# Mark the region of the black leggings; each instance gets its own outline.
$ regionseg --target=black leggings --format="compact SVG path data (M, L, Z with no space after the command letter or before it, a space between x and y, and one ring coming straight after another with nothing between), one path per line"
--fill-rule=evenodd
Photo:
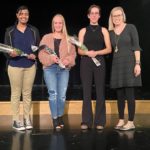
M128 87L124 88L118 88L117 91L117 100L118 98L117 102L118 106L119 119L124 119L124 114L125 104L125 100L127 100L128 108L128 119L129 121L133 121L134 120L135 110L135 101L134 88L132 87Z

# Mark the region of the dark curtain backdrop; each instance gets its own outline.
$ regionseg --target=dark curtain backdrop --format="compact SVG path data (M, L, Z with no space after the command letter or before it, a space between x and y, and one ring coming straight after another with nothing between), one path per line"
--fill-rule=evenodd
M45 34L51 31L51 20L53 16L57 13L61 13L65 18L69 34L71 35L75 34L77 35L79 30L84 26L88 25L87 12L88 7L92 4L97 4L101 6L102 10L101 18L99 24L107 28L108 26L108 20L109 14L112 8L116 6L122 6L124 9L127 16L127 23L131 23L135 24L139 32L140 44L143 50L142 55L142 68L143 86L140 93L140 99L146 99L150 98L149 89L150 81L149 76L150 78L150 64L149 60L150 54L150 44L149 40L150 28L150 21L149 17L150 13L150 0L100 0L96 1L92 0L82 0L78 1L72 0L46 0L42 1L32 0L2 0L0 7L0 42L3 43L4 35L6 27L7 27L15 23L16 17L16 9L21 5L28 5L30 12L30 16L29 23L37 27L40 31L41 37ZM76 66L71 69L70 75L69 88L74 89L81 87L79 72L80 57L78 56L76 60ZM6 86L10 87L9 86L9 82L7 74L7 63L6 59L2 53L0 53L0 87L2 88ZM42 67L38 61L37 72L36 77L34 85L35 89L38 85L39 87L44 85ZM106 82L107 91L111 94L111 90L109 88L109 80L111 65L111 56L106 56L107 69Z

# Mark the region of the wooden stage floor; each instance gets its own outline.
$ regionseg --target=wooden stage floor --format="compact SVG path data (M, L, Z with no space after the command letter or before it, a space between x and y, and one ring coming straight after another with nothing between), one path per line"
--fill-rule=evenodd
M37 124L38 118L33 121L34 129L20 132L13 130L11 126L5 126L1 125L6 123L3 122L12 118L9 116L0 116L0 150L150 150L150 123L149 114L144 114L140 115L136 115L135 119L136 129L129 131L117 131L112 128L117 123L117 115L107 115L107 122L106 126L103 131L98 131L94 129L89 130L85 131L81 131L80 126L81 119L81 115L69 115L68 117L66 114L64 118L65 122L65 128L60 131L54 131L51 127L50 122L51 124L50 117L51 116L42 116L43 120L44 120L48 117L50 118L45 121L47 121L47 125L43 128L39 128Z

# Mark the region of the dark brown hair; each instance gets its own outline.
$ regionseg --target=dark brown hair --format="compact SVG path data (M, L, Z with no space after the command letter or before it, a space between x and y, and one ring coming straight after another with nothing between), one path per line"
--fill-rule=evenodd
M90 14L93 7L94 8L98 8L99 10L99 15L101 12L101 7L98 5L92 4L94 5L92 5L88 8L88 12L86 13Z
M28 7L24 5L23 5L19 7L18 8L16 12L17 13L18 13L23 10L28 10L29 11Z

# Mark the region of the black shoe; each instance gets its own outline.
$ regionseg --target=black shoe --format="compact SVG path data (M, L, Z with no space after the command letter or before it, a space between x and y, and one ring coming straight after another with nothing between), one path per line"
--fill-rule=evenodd
M63 117L61 116L62 117L58 117L58 122L60 127L63 128L64 126Z
M53 119L53 125L54 129L58 130L61 129L60 124L59 126L58 117L57 119Z

